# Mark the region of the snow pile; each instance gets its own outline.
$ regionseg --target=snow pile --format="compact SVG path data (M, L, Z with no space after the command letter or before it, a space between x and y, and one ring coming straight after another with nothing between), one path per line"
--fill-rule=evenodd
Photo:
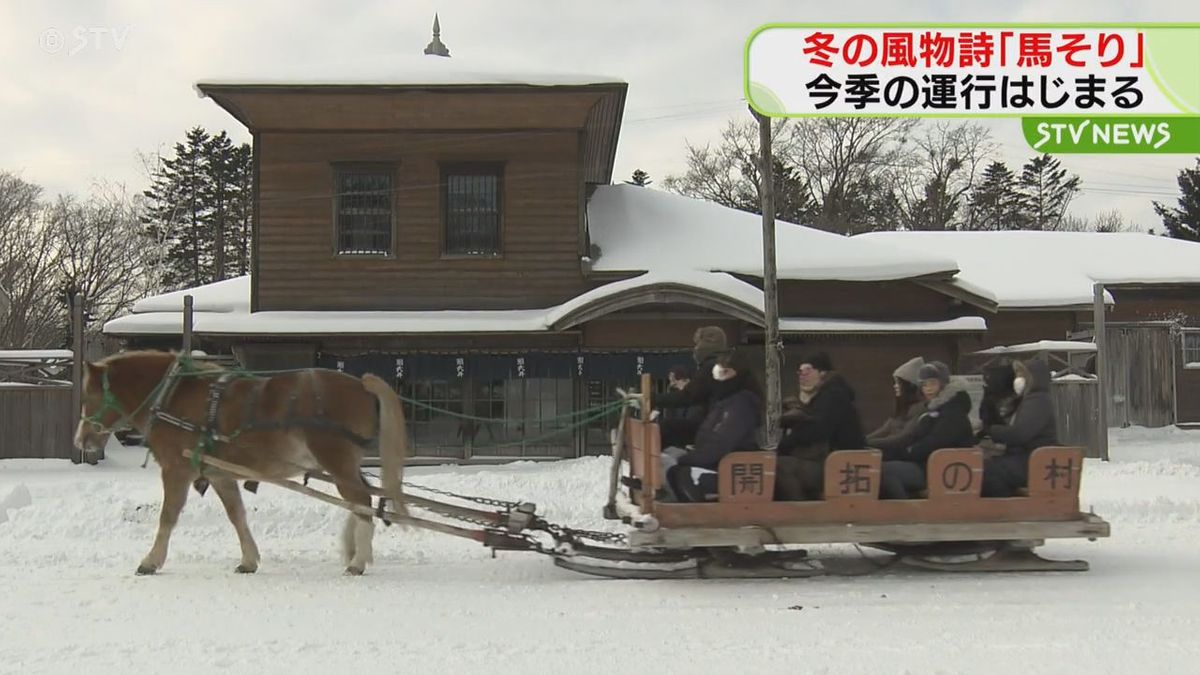
M363 578L342 578L335 543L343 518L338 510L267 485L246 496L250 525L264 556L261 570L253 577L232 574L238 555L237 541L212 490L203 499L193 493L176 531L165 570L156 577L135 578L132 571L151 543L161 493L155 468L140 469L140 449L114 449L99 467L79 467L53 460L0 460L0 495L24 483L33 500L0 525L0 579L6 611L0 613L0 670L24 673L100 672L147 673L267 672L338 673L349 665L366 672L540 672L548 667L573 674L631 672L1010 672L1016 662L1024 672L1188 672L1200 658L1193 628L1200 604L1200 432L1132 429L1113 432L1111 463L1088 460L1083 477L1083 504L1112 522L1112 539L1049 543L1047 557L1088 559L1093 569L1088 573L965 575L908 573L802 580L615 581L594 579L560 570L536 554L502 553L495 560L479 545L426 532L380 527L376 539L377 564ZM409 480L449 490L539 503L539 511L554 521L599 530L615 526L599 517L607 483L608 458L586 458L547 464L519 463L502 466L411 468ZM64 639L64 616L76 627Z
M1092 233L1008 231L1004 232L881 232L858 235L854 239L916 252L936 253L956 260L961 271L952 282L958 287L1009 308L1087 305L1093 303L1093 285L1097 282L1112 284L1200 283L1200 244L1142 233ZM1105 301L1113 302L1110 294Z
M602 251L592 267L597 271L664 270L720 271L761 277L763 273L761 216L708 202L652 189L626 185L599 186L588 203L588 229L592 240ZM801 280L880 281L940 274L951 275L958 269L953 256L909 250L776 221L777 278Z
M0 501L0 524L7 522L8 518L7 512L10 510L16 510L32 505L32 498L28 488L23 484L17 484L8 495Z

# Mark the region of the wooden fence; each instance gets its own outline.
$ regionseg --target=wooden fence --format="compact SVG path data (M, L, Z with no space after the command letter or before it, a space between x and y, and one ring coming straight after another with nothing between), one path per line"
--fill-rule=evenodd
M1099 380L1073 376L1056 379L1050 388L1056 415L1058 440L1061 445L1085 447L1085 456L1098 458L1102 457L1102 445L1098 437L1099 429Z
M27 458L74 459L73 438L78 412L72 409L73 387L69 385L43 385L2 382L0 386L0 459Z
M42 458L80 460L81 456L73 447L73 436L79 413L75 399L74 376L74 353L69 350L0 350L0 459L27 458Z

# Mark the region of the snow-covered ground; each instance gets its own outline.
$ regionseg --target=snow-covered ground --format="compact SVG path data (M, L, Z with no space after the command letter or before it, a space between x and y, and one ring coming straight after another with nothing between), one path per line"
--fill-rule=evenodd
M617 673L856 672L1196 672L1200 667L1200 432L1131 430L1113 433L1113 463L1090 462L1084 473L1083 503L1112 522L1113 538L1096 542L1056 542L1042 550L1050 557L1083 557L1093 564L1089 573L956 576L916 573L784 581L614 581L574 575L533 554L503 553L497 559L470 543L426 533L381 528L376 539L377 564L363 578L343 578L335 544L342 512L267 485L246 498L264 564L257 575L235 575L237 543L215 495L191 499L173 540L167 566L157 577L134 577L133 570L151 542L160 494L155 468L140 469L141 451L113 449L96 468L46 460L0 460L0 501L24 485L33 503L7 512L0 525L0 673L435 673L516 672ZM411 469L411 480L462 492L534 500L551 519L594 529L607 526L599 517L608 460L591 458L553 464Z

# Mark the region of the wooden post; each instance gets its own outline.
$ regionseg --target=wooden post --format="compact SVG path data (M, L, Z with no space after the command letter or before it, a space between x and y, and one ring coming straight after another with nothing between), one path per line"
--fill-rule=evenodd
M83 372L83 365L86 357L84 349L83 304L79 292L69 296L70 301L73 357L72 362L72 377L71 422L76 421L82 414ZM72 444L70 457L73 463L78 464L83 461L83 451Z
M192 350L193 308L193 296L189 294L184 296L183 322L182 333L182 353L186 355L190 355Z
M644 454L644 464L646 476L643 477L641 510L645 513L649 514L653 513L655 491L655 487L649 477L660 471L660 467L654 464L659 460L653 456L652 447L652 437L653 429L649 418L651 411L651 396L652 378L649 373L643 373L640 378L641 414L641 419L644 423L643 428L642 450ZM662 476L665 486L666 476Z
M773 175L773 163L771 145L771 119L750 108L759 125L760 151L760 204L762 215L763 278L764 306L764 346L766 393L766 446L771 449L777 446L780 434L781 394L780 354L781 348L778 325L777 276L775 245L775 213Z
M1098 396L1099 402L1097 414L1097 438L1100 445L1100 456L1103 461L1109 461L1108 425L1109 391L1108 380L1110 375L1107 371L1106 344L1106 317L1105 288L1103 283L1094 283L1093 325L1094 341L1096 346L1095 367L1097 378Z

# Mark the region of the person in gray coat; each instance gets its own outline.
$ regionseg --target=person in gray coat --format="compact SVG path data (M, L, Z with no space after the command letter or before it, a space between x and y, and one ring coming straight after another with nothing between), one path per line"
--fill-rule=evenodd
M887 451L906 447L915 440L918 419L926 409L926 400L921 391L920 371L925 364L923 357L916 357L901 365L893 374L894 407L893 414L877 429L866 436L866 447Z
M1048 362L1037 358L1022 362L1018 361L1013 364L1014 373L1013 390L1019 397L1011 423L992 425L987 430L987 436L1004 447L1004 455L985 459L982 489L983 497L1010 497L1015 495L1017 490L1027 486L1029 456L1036 448L1058 445L1056 417L1050 390L1051 377Z

